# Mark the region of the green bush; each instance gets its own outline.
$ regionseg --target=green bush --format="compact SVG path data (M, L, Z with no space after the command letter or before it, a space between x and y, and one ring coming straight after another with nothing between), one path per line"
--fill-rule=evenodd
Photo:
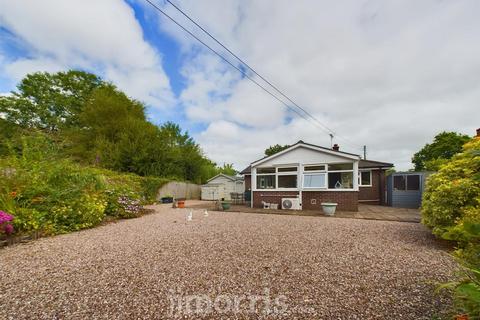
M1 167L5 168L0 189L0 207L14 215L14 226L21 232L27 232L40 230L47 234L63 233L93 226L102 221L106 203L103 194L104 186L98 176L89 170L65 160L61 161L39 161L20 158L9 158L1 161Z
M141 182L141 187L144 199L149 203L155 202L157 200L158 190L165 184L173 180L169 179L156 177L142 177Z
M428 180L422 203L422 223L431 228L434 234L444 239L456 241L458 246L454 254L463 267L461 280L444 286L452 289L457 312L467 314L473 319L480 319L480 188L480 138L474 138L463 146L463 152L456 155L449 161L441 166L438 173L431 175Z
M464 219L473 220L478 219L480 214L480 139L477 138L465 144L463 152L458 154L450 161L442 166L438 172L429 177L424 194L422 204L422 222L433 230L435 235L442 237L447 234L450 240L463 241L463 233L461 227ZM457 232L452 232L454 228Z
M119 173L103 169L82 166L71 161L55 157L55 150L51 148L51 141L40 135L21 138L20 147L10 151L8 156L0 159L0 209L11 214L15 217L13 223L16 231L20 233L29 233L37 231L47 235L70 232L98 225L107 215L117 218L129 218L139 216L142 212L142 205L154 201L158 188L169 180L160 178L141 177L134 174Z

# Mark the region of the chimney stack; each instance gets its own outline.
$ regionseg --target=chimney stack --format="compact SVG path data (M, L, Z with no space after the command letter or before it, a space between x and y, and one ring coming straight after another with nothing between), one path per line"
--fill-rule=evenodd
M476 129L476 136L479 137L480 137L480 128Z
M333 146L333 150L338 151L339 151L339 145L338 144L334 144Z

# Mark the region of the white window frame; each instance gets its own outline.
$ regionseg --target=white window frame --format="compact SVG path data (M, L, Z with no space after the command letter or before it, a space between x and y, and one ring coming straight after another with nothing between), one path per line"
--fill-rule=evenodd
M372 170L359 170L359 177L358 175L359 183L359 187L372 187ZM366 185L362 184L361 174L364 172L369 172L370 180L370 184Z
M272 168L276 169L274 173L258 173L257 171L255 178L257 180L258 176L274 176L275 186L276 187L272 189L268 188L258 188L257 182L256 180L255 182L256 190L273 191L294 191L299 190L299 182L298 175L299 167L296 163L295 165L289 165L273 166L268 168ZM297 182L296 187L289 188L285 188L285 187L280 188L278 182L278 177L280 176L297 176ZM278 169L281 168L291 168L295 167L296 171L279 172ZM262 167L258 168L256 169L262 169L260 168Z
M255 188L258 190L266 190L270 191L277 190L277 186L279 186L275 183L277 183L276 174L276 168L274 173L258 173L257 171L255 178ZM259 188L258 185L258 177L262 177L260 176L274 176L274 180L275 184L274 188ZM263 169L261 168L257 168L257 170L259 169Z
M282 166L277 166L275 167L276 185L276 190L285 191L294 191L299 189L299 181L298 176L299 166L297 165L280 165ZM279 175L280 176L297 176L296 187L288 188L284 187L280 188L278 182ZM293 171L279 172L279 169L284 168L291 168L295 167L297 171Z
M308 191L358 191L359 185L359 178L355 179L355 176L359 177L358 161L354 162L343 162L320 163L296 164L273 165L268 168L275 168L275 173L257 173L257 169L261 169L263 167L256 168L252 168L252 187L255 186L255 189L252 188L253 191L301 191L303 190ZM352 188L341 188L337 189L333 188L332 189L328 188L329 182L328 172L336 173L345 172L352 172ZM305 175L317 175L321 174L325 176L325 185L322 187L304 187L305 179ZM275 189L263 189L257 188L257 176L275 175ZM285 175L297 175L297 188L279 188L278 183L278 177ZM352 170L328 170L328 165L341 164L347 164L345 163L352 164ZM284 172L278 172L278 168L285 168L288 167L296 167L298 171ZM310 167L312 166L324 166L324 170L305 171L305 167Z
M329 165L321 163L323 164L312 164L304 165L302 169L302 189L307 190L316 190L314 189L324 190L328 189L328 166ZM311 176L318 175L323 175L324 177L324 182L325 182L323 187L306 187L305 184L305 176L307 175L313 175ZM310 171L304 169L307 167L313 167L315 166L323 166L325 170L314 170Z
M350 164L350 162L336 162L334 163L329 163L326 168L327 168L327 190L332 191L355 191L355 163L351 163L352 165L352 169L342 170L329 170L328 165L342 164L346 164L346 163ZM352 174L352 188L330 188L328 187L329 183L329 180L328 173L341 173L343 172L351 172Z

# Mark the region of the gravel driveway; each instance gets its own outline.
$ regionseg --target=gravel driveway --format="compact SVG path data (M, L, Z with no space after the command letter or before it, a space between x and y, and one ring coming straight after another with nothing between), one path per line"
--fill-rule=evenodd
M446 301L433 293L436 282L449 280L456 265L421 224L348 219L212 212L205 218L202 211L194 211L193 221L186 223L184 210L157 206L157 213L71 234L42 239L32 242L0 249L0 319L163 319L170 318L239 319L262 318L319 319L431 319L447 307Z

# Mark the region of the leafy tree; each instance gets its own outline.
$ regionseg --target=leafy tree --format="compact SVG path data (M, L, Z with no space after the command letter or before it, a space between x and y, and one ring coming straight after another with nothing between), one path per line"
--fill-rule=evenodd
M218 173L222 173L226 175L233 176L235 176L236 175L238 171L233 168L233 164L224 163L221 167L219 166L217 170L218 170Z
M143 104L130 99L123 93L118 90L113 86L107 85L95 90L82 108L78 118L80 126L70 131L68 135L73 142L72 153L79 158L88 162L98 164L111 169L130 172L138 172L131 163L134 158L141 156L146 151L144 143L152 143L150 135L156 135L155 127L146 121Z
M3 113L6 120L24 127L31 128L45 129L51 131L55 131L63 127L68 127L78 125L78 116L82 107L94 89L105 83L100 78L93 74L82 71L71 70L67 72L61 72L52 74L47 72L30 74L25 77L17 87L18 91L9 96L0 97L0 113Z
M27 75L18 86L18 91L8 97L0 97L0 155L15 153L20 154L22 150L22 137L42 135L56 147L56 158L71 157L85 164L92 164L117 171L130 172L145 176L149 175L158 177L175 178L200 183L205 182L211 175L219 170L214 163L205 157L200 147L187 132L183 132L177 124L169 122L159 127L147 121L144 104L130 98L111 84L105 82L95 75L80 71L69 71L52 74L46 73L38 73Z
M266 156L270 156L282 151L290 147L290 145L281 145L278 144L271 146L265 150L265 154Z
M414 154L412 161L415 171L420 171L424 170L431 171L437 171L441 165L447 162L446 160L451 159L456 154L462 151L462 146L471 139L469 136L453 132L441 132L435 136L434 141L430 144L426 144L421 150Z

